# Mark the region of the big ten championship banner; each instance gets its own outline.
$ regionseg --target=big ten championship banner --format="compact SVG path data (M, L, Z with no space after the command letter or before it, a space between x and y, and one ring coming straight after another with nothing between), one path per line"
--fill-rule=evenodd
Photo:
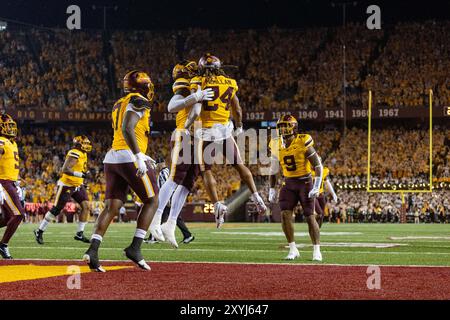
M342 108L312 109L306 110L264 111L244 111L243 116L243 121L247 122L274 121L278 120L282 115L291 114L299 119L315 121L322 121L339 120L344 119L344 115L349 120L367 119L368 112L366 107L354 108L348 107L345 113ZM66 111L42 110L34 110L30 109L24 110L17 109L8 111L15 120L28 120L41 122L64 121L111 122L111 112ZM429 111L427 107L387 107L375 106L372 111L372 119L386 118L398 119L413 118L429 118ZM154 122L175 122L175 114L166 112L152 112L151 120ZM450 117L450 106L435 106L433 109L433 118L439 118Z

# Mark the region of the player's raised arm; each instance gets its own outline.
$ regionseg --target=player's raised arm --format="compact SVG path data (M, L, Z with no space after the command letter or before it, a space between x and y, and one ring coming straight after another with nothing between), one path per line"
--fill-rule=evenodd
M214 96L213 90L211 88L207 88L203 90L199 86L196 91L186 97L183 94L180 90L173 96L169 102L168 107L168 112L177 112L185 108L190 107L199 102L204 101L211 101ZM201 108L201 103L200 106Z
M306 144L307 150L306 148L305 156L314 168L314 170L316 174L314 179L313 188L309 193L309 198L318 196L320 192L320 188L322 180L323 170L323 166L321 162L320 158L316 151L312 145L312 138L310 138L311 142L309 146L308 147L309 141L306 141L305 146Z

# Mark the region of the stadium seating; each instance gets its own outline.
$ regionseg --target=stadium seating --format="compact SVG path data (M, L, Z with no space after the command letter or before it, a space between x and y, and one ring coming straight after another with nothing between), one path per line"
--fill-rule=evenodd
M428 88L433 88L435 95L435 105L450 105L450 93L447 76L450 62L444 58L450 55L450 36L447 31L450 27L450 21L429 21L424 24L411 22L397 24L381 30L369 30L360 25L350 24L344 27L291 30L273 28L266 30L228 30L212 34L209 30L193 29L181 31L115 31L108 38L97 31L84 31L75 33L65 30L12 30L0 33L0 78L4 79L0 84L0 108L43 108L61 110L108 110L107 102L120 94L121 80L125 72L131 68L142 68L150 73L155 83L157 93L155 110L163 111L171 93L171 69L180 57L196 59L206 51L211 51L222 59L225 65L235 65L226 69L239 80L241 104L248 110L297 110L334 107L342 105L342 46L345 42L347 105L360 106L366 99L366 91L371 89L377 92L373 103L390 106L420 106L426 104L426 93Z

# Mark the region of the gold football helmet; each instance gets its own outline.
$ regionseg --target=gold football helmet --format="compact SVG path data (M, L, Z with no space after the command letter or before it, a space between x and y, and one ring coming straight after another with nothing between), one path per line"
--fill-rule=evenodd
M11 116L5 113L0 115L0 134L6 136L6 137L15 138L17 135L17 125L16 123Z
M141 94L149 100L149 102L152 102L154 97L154 85L151 80L148 74L144 72L136 70L132 70L125 75L123 81L123 88L125 93L129 93L136 92Z
M290 136L297 133L298 131L298 123L294 116L290 115L283 115L278 121L276 125L277 132L279 136Z
M198 67L196 62L194 61L185 60L179 63L173 68L172 75L173 80L175 80L182 77L190 79L197 75Z
M74 145L83 151L88 152L92 151L92 145L90 141L87 136L81 135L82 136L78 136L74 137L73 141Z

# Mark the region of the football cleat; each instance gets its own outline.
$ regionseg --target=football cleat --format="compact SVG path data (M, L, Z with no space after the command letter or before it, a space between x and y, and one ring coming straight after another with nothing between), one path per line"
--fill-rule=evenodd
M154 239L158 241L163 242L165 241L165 237L160 224L151 224L149 228L151 234L154 238Z
M321 262L322 260L322 256L320 251L315 251L313 252L313 256L312 260L314 261L318 261Z
M74 240L80 241L86 243L90 243L90 240L89 239L85 237L83 232L77 232L75 236L74 235Z
M13 259L11 255L10 254L8 246L3 244L0 244L0 255L1 255L3 259L7 259L8 260Z
M103 273L107 271L99 264L98 254L97 251L92 250L88 250L83 256L83 261L85 261L88 265L91 271L96 272L101 272Z
M161 225L161 229L167 242L169 242L174 248L178 248L178 244L176 240L175 234L176 222L175 220L170 220L170 218L167 222Z
M195 240L195 238L192 234L190 237L184 238L182 242L185 244L189 244L191 242Z
M40 229L36 229L33 231L35 238L36 242L41 245L45 244L44 243L43 238L43 231L40 230Z
M285 260L293 260L300 257L300 254L298 250L296 249L294 250L290 250L288 255L285 258Z
M216 225L217 228L221 228L224 222L224 218L228 210L227 206L226 206L222 203L218 202L214 204L214 213L215 217Z
M132 261L140 268L147 271L151 270L150 266L146 263L144 259L140 250L130 246L124 249L124 255L129 259Z
M256 194L252 194L250 198L256 205L257 210L259 214L264 214L267 210L267 208L264 202L264 201L259 194L255 193Z

